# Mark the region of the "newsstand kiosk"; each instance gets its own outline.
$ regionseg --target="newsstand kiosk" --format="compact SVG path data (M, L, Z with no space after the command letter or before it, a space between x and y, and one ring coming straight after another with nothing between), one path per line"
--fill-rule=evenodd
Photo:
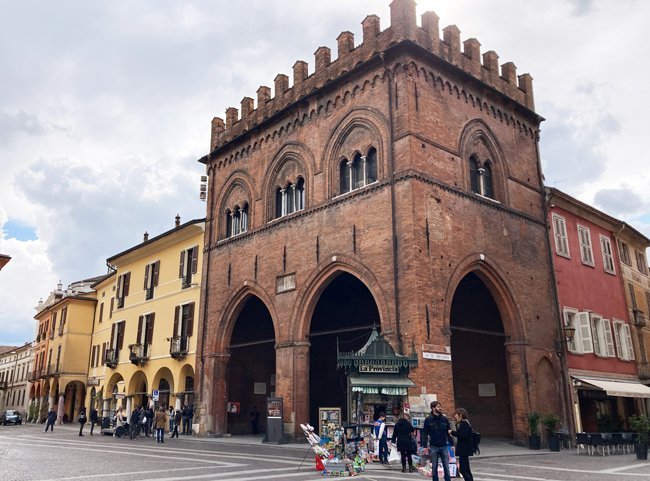
M337 349L337 368L345 370L347 378L347 404L349 416L348 422L343 425L345 454L349 456L359 453L370 459L374 459L373 453L377 452L372 444L372 427L380 412L386 412L386 426L388 430L388 437L392 436L392 428L408 402L408 388L415 387L415 383L408 378L409 370L418 366L418 360L414 345L409 356L397 354L391 345L374 328L368 340L359 351L341 352Z

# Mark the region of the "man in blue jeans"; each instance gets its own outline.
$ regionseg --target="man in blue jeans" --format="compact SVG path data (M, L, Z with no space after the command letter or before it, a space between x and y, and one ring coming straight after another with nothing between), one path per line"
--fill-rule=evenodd
M422 429L421 438L421 444L424 449L429 443L429 452L431 456L432 470L432 481L438 481L438 458L440 458L443 467L444 475L444 481L450 481L448 444L452 441L448 433L451 428L450 423L446 416L442 412L442 406L438 401L434 401L430 404L431 410L431 414L426 418Z
M385 423L386 415L384 412L380 412L378 418L374 423L374 430L373 432L374 436L378 441L378 456L379 460L382 465L389 465L388 460L388 440L386 427Z

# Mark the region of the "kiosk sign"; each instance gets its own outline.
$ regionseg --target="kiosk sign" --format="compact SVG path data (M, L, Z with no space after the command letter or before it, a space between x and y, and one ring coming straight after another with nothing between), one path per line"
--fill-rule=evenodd
M152 393L152 400L155 402L159 401L159 390L153 390Z
M386 364L360 364L357 370L361 373L399 373L399 367L394 365Z

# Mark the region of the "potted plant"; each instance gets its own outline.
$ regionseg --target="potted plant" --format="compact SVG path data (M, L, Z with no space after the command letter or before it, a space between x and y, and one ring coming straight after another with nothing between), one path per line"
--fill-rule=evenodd
M548 442L549 450L552 451L560 451L560 441L556 433L557 427L560 423L560 419L558 415L554 413L550 413L542 416L540 421L544 426Z
M541 438L539 434L539 425L541 417L541 414L535 411L528 414L527 419L529 431L529 448L535 450L539 450L541 446Z
M649 435L650 431L650 417L640 414L638 415L634 415L629 418L630 426L637 433L637 437L635 445L635 452L638 460L647 460Z

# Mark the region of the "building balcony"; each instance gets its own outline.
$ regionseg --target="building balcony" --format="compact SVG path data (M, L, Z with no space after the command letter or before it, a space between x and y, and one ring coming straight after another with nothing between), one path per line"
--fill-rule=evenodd
M61 324L58 329L58 335L61 336L63 335L64 325L65 324Z
M132 363L136 365L144 365L149 360L151 348L151 344L142 344L138 343L136 344L132 344L128 346L130 351L129 358Z
M48 365L46 370L44 370L44 372L43 376L45 377L56 376L60 374L60 367L57 365Z
M116 300L117 308L123 308L125 304L125 298L123 297L117 297Z
M115 368L118 364L119 352L117 349L107 349L105 353L104 360L104 364L109 367L111 368Z
M7 389L8 388L8 384L7 381L0 381L0 391L3 391Z
M170 354L173 358L178 359L184 358L187 354L188 350L188 336L176 336L169 339L170 343Z
M34 372L33 371L29 371L27 374L26 379L29 382L33 382L37 379Z
M49 334L49 337L51 340L54 339L55 335L55 330L51 330Z
M145 289L145 300L149 300L153 298L154 294L154 287L149 287Z
M634 309L636 310L633 310L633 314L632 323L636 326L641 327L645 327L646 325L646 317L644 312L639 310Z
M642 380L649 380L650 378L650 362L639 362L638 365L639 379Z

